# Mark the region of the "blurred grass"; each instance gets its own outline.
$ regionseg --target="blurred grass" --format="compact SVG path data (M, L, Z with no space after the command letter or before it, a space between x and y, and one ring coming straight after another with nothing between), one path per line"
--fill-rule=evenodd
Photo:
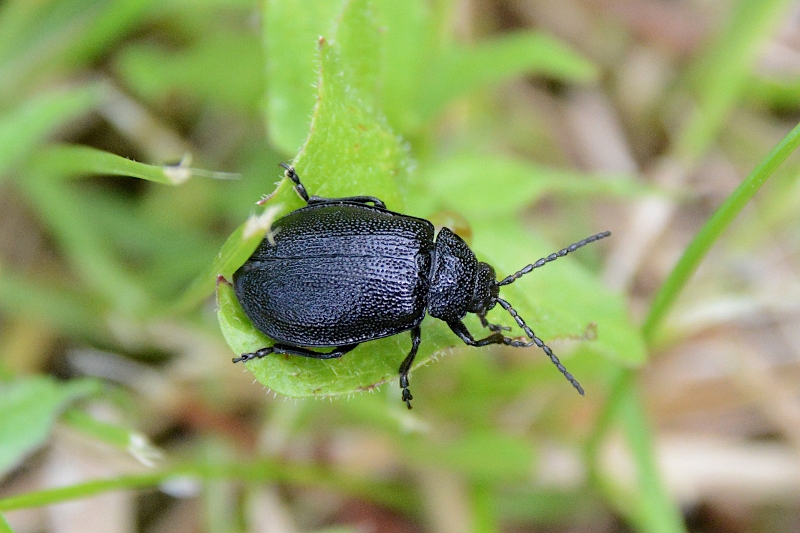
M73 500L91 506L91 497L108 491L162 488L189 478L206 488L196 520L209 531L258 529L256 486L291 486L293 496L280 495L281 509L309 531L352 524L342 509L391 509L402 532L433 528L433 515L462 516L474 531L501 531L512 527L661 532L694 530L658 465L659 428L648 408L656 400L637 370L657 347L685 337L665 320L683 309L678 294L739 212L798 144L796 129L767 157L751 139L771 147L797 120L796 76L777 82L757 71L759 58L794 4L785 0L730 2L729 13L687 61L671 63L675 81L646 114L628 119L663 135L658 152L636 154L645 169L660 158L677 160L686 176L699 172L728 145L747 178L736 191L718 185L710 210L691 204L696 183L686 180L668 192L636 171L594 171L574 162L576 151L558 109L583 90L614 94L622 75L607 54L621 45L616 31L564 36L546 23L500 25L515 2L473 21L459 2L365 0L165 1L10 0L0 5L0 372L0 447L7 476L0 487L0 530L15 522L13 511ZM407 334L368 344L339 362L275 360L259 379L279 392L306 397L319 387L287 370L288 363L319 365L312 376L329 383L323 394L346 396L334 402L272 401L231 362L209 302L218 273L229 277L264 235L265 225L247 235L245 222L300 206L276 163L292 159L312 195L378 195L392 209L426 217L447 208L470 222L475 252L504 275L608 225L615 236L503 289L505 296L586 387L587 399L577 398L538 350L465 350L439 321L425 320L420 365L414 373L415 411L406 413L393 377L408 348ZM653 197L696 212L668 229L681 232L667 259L655 252L628 293L609 291L595 273L609 248L637 228L625 228L625 208ZM108 474L53 488L15 484L58 458L46 449L76 448L69 432L147 464L161 452L166 457L145 472L96 456ZM750 224L741 242L759 243L763 234L787 234L797 253L796 168L792 166L763 200L764 224ZM777 126L769 137L735 129L736 119L750 112ZM191 149L195 168L241 173L240 181L206 179L182 164L181 148ZM619 435L630 460L630 473L609 467L605 453ZM553 445L579 463L563 469L548 462ZM265 342L245 324L242 343ZM19 390L48 389L19 404ZM276 189L266 208L255 208L255 199ZM318 510L313 503L321 492L330 500ZM643 330L630 311L646 316ZM511 320L498 314L490 319L511 326ZM586 48L586 35L603 46ZM438 500L433 486L449 492Z

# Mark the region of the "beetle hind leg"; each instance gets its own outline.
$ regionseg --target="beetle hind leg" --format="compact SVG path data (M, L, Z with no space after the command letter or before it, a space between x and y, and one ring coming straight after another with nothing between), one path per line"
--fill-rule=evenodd
M294 188L298 195L307 203L309 203L309 196L304 186L301 182L299 177L296 172L292 166L286 163L279 163L280 166L285 169L285 176L291 180L295 184Z
M324 203L336 203L347 202L363 204L372 204L376 207L383 209L387 209L385 203L381 200L372 196L357 196L337 198L327 198L315 196L311 196L308 202L309 204Z
M255 352L249 353L245 353L238 357L232 359L232 363L246 362L255 359L261 358L273 353L273 347L270 346L260 349Z
M401 364L399 370L400 376L399 381L402 392L402 399L406 404L409 409L413 408L410 403L413 398L409 390L409 379L408 374L415 358L421 341L421 331L418 325L411 330L412 344L411 350Z
M347 353L355 349L358 345L358 343L333 348L332 352L318 352L305 348L281 344L276 344L273 346L263 348L255 352L242 354L240 357L232 359L234 363L249 361L253 359L261 358L273 353L280 354L302 356L317 359L329 359L338 358Z
M385 203L376 197L368 196L356 196L340 198L327 198L316 196L309 196L305 187L301 182L299 176L291 165L284 163L278 164L285 169L285 176L295 184L294 188L298 195L308 204L348 202L367 204L372 204L377 208L386 209Z

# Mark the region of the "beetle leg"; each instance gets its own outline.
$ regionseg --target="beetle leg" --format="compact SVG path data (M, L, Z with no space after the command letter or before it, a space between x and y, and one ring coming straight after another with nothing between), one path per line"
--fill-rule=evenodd
M421 340L421 331L419 325L411 329L412 345L411 350L401 364L399 370L400 376L399 380L402 391L402 401L406 402L408 409L412 408L411 403L410 403L413 398L409 390L409 384L408 373L417 353Z
M263 348L252 353L243 354L239 357L233 359L233 363L244 362L254 359L264 357L272 353L281 354L303 356L318 359L329 359L338 358L356 348L358 344L354 344L336 347L330 352L324 353L315 351L305 348L280 344Z
M338 198L326 198L315 196L311 196L308 203L310 204L319 203L336 203L349 202L363 204L372 204L379 208L386 209L385 203L381 200L375 197L369 196L357 196Z
M294 168L286 163L280 163L280 166L285 169L285 176L295 183L294 189L301 198L308 204L349 202L365 204L370 204L386 210L386 206L383 201L375 197L369 196L358 196L339 198L327 198L316 196L309 196L307 190L301 182L299 177Z
M510 312L520 326L532 340L528 342L518 340L503 336L501 333L496 332L489 336L483 339L475 340L469 332L464 324L459 320L453 321L448 323L453 332L461 338L463 342L471 346L479 347L491 344L502 344L514 347L529 347L535 345L542 349L560 371L582 396L585 391L572 374L568 372L564 366L548 346L537 336L533 332L525 323L505 300L498 299L498 303L503 307Z
M301 198L307 203L309 203L309 196L305 188L301 182L299 177L292 166L291 166L286 163L280 163L279 165L285 169L285 176L295 183L294 189Z
M338 198L328 198L316 196L311 196L308 201L308 205L326 203L332 204L348 202L362 204L372 204L377 207L382 209L386 209L385 203L376 197L368 196L358 196Z
M510 331L510 327L489 323L484 314L477 314L481 322L482 326L488 329L493 332L506 331Z
M532 346L534 342L522 341L507 337L498 332L496 332L482 339L475 340L462 321L457 320L447 323L451 329L465 344L475 347L481 347L493 344L502 344L514 347L525 347Z

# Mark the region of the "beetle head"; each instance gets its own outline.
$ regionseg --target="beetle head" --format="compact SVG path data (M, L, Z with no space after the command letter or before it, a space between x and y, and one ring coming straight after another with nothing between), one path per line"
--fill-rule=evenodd
M493 308L497 303L499 292L499 286L496 280L496 275L493 267L483 262L479 262L475 280L475 286L473 296L468 308L468 312L483 314Z

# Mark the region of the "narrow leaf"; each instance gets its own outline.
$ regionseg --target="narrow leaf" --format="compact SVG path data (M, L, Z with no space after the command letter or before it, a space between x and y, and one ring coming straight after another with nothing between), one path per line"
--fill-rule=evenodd
M543 75L570 82L589 82L597 77L597 68L559 41L545 34L528 32L504 36L484 41L472 47L456 47L442 55L431 68L421 104L421 114L423 118L431 118L448 103L457 97L489 84L495 84L520 75Z
M787 135L735 190L715 212L696 235L662 285L651 305L650 310L643 326L643 332L648 342L653 342L664 319L680 293L712 246L759 189L792 152L800 146L800 123L787 134Z
M48 378L39 377L0 384L0 475L5 474L45 443L51 428L61 411L71 402L99 391L99 383L91 380L76 380L65 383L60 383Z
M11 166L27 157L50 133L63 124L85 113L100 102L101 94L100 86L89 86L69 91L46 93L29 99L22 105L0 116L0 179Z

